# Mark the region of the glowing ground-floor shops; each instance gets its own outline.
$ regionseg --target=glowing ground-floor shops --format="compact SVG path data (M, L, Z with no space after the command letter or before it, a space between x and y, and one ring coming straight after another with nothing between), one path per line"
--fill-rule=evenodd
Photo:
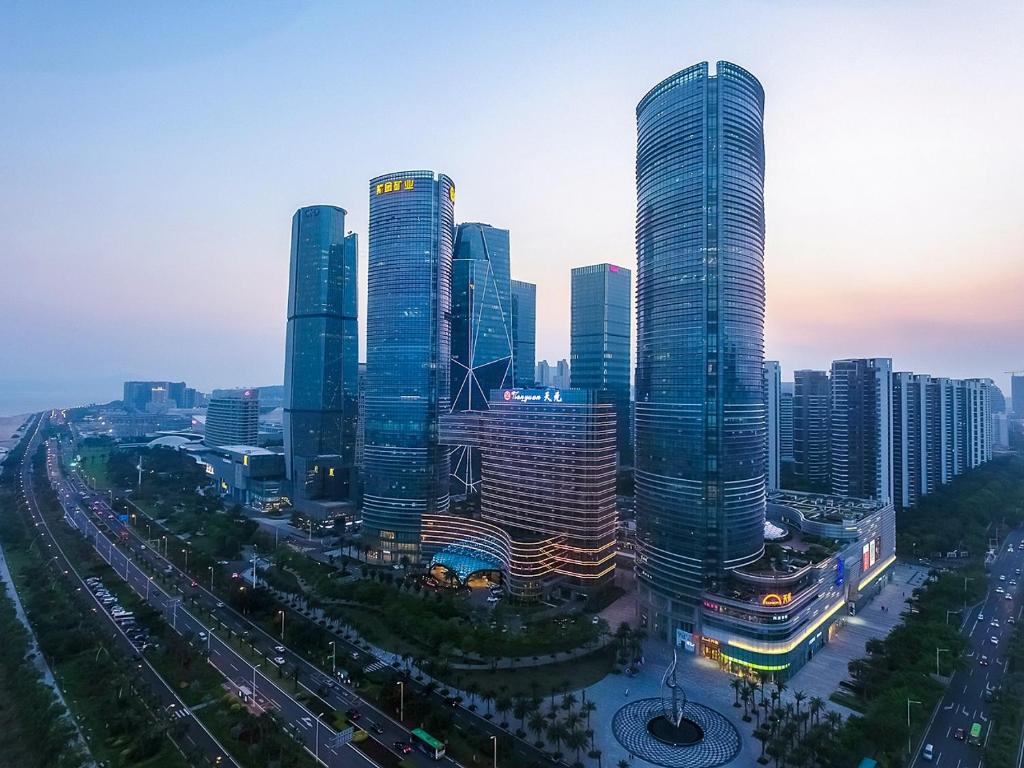
M766 643L744 639L736 634L705 626L704 633L682 640L688 649L718 663L723 670L736 674L764 673L771 680L786 680L798 671L841 632L848 619L864 608L892 578L895 556L881 564L878 570L869 577L870 584L865 584L855 600L848 600L845 596L825 607L823 613L792 638L784 642Z
M788 679L832 640L851 616L860 611L891 580L895 558L895 518L892 504L838 497L785 492L773 494L768 504L768 520L777 528L786 528L786 536L766 542L765 554L757 562L706 579L706 588L699 590L700 573L683 560L679 566L690 570L690 589L667 595L659 591L656 571L653 575L641 552L638 568L639 621L651 636L669 640L685 652L699 654L720 664L722 668L738 674L763 673L774 679Z

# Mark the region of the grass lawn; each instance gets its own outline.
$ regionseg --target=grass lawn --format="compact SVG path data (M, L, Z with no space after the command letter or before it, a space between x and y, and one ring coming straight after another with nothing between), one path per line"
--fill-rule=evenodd
M479 671L452 670L446 677L446 681L464 690L470 682L476 682L481 690L499 690L506 685L510 695L522 694L531 695L535 687L541 695L548 695L553 684L560 687L568 679L570 690L576 690L590 686L607 676L615 666L616 650L614 646L609 646L589 655L568 661L533 667Z

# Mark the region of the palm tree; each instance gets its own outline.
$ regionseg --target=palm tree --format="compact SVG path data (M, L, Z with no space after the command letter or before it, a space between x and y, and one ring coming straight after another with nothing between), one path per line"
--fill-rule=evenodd
M592 713L596 711L598 705L589 699L581 703L580 709L580 713L586 717L587 728L590 729L590 718Z
M576 728L569 731L565 738L567 747L576 751L576 764L580 763L580 752L586 745L588 740L585 732L580 729Z
M813 696L810 700L809 704L811 716L816 724L820 723L820 714L825 706L825 701L821 698L817 696Z
M569 730L574 730L579 726L582 720L582 715L576 712L569 712L563 721Z
M543 744L540 738L541 734L547 730L548 721L538 709L529 714L528 725L529 730L534 734L536 745L542 748Z
M741 697L743 704L744 711L743 718L744 722L749 722L750 718L749 711L749 704L752 696L751 689L746 683L742 688Z
M733 689L735 694L734 707L738 708L740 705L739 701L740 689L742 684L740 678L734 678L729 682L729 686Z
M519 719L520 723L519 733L524 732L525 726L525 719L531 710L529 701L524 695L519 695L515 697L513 705L513 714L515 718Z
M506 715L513 707L513 699L506 693L502 693L497 698L495 705L495 709L502 716L501 727L507 727Z
M487 707L487 716L490 716L491 712L491 704L495 699L497 695L493 689L484 689L480 695Z
M560 744L568 736L568 730L562 722L556 720L549 725L547 731L548 739L554 744L556 752L558 752Z
M765 762L764 756L767 743L770 738L770 732L766 729L759 728L754 731L753 735L761 744L761 754L759 758L759 762Z
M622 758L616 763L616 768L630 768L630 763L628 759Z
M800 706L802 702L806 699L806 694L801 690L799 690L794 693L794 699L796 703L796 713L798 717L800 713Z
M562 709L568 712L571 712L573 707L577 704L577 697L572 693L565 693L562 698Z
M603 753L600 749L593 748L588 753L588 757L597 761L598 768L601 768L601 760Z
M832 711L828 711L825 716L832 738L838 731L842 722L842 717L838 712Z
M478 682L474 680L472 680L466 684L466 692L469 694L472 708L475 709L475 702L476 696L480 691L480 686Z

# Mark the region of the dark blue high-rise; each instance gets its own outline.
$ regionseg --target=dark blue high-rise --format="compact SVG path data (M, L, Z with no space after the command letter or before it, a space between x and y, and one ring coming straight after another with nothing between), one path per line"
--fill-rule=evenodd
M763 255L765 225L763 201L765 162L763 135L764 91L756 78L735 64L719 61L715 75L704 62L678 72L654 87L637 106L637 362L635 400L635 484L639 550L636 563L643 609L653 634L676 640L681 632L699 632L702 591L724 578L729 570L757 561L763 553L763 527L766 503L764 445L766 424L763 391L763 337L765 298Z
M452 273L451 401L453 411L488 410L487 399L492 390L513 386L513 353L509 234L507 230L480 223L461 223L456 229ZM451 459L453 484L452 494L476 495L480 479L479 450L466 446L453 448Z
M355 463L358 345L357 320L357 235L345 233L345 210L337 206L319 205L299 209L292 218L292 229L286 340L284 430L286 472L296 498L350 499L356 487ZM317 458L330 455L331 472L319 473Z
M516 387L532 387L535 379L536 337L536 284L517 280L511 280L512 304L513 354L514 379Z
M451 291L455 188L450 178L426 170L385 174L370 181L367 329L367 359L364 434L363 538L387 561L418 558L422 515L449 509L449 450L438 443L438 416L450 410Z
M597 391L603 401L613 403L616 412L617 452L620 467L632 465L630 418L630 347L631 273L628 269L606 263L573 268L571 275L571 387Z

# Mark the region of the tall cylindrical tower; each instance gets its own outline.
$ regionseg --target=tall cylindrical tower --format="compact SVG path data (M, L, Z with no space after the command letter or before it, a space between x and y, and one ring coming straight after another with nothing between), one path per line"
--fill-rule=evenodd
M455 188L450 178L426 170L386 174L370 181L366 392L365 396L363 517L365 538L388 562L406 555L415 562L419 556L421 515L449 509L449 450L438 442L438 415L449 412L450 388L449 378L452 268Z
M764 234L763 183L764 178L763 89L755 77L736 65L721 61L712 75L706 62L678 72L654 87L637 105L637 361L635 399L635 479L639 553L636 565L644 611L652 634L674 639L677 631L700 632L701 592L716 585L728 570L757 560L762 555L765 506L765 411L762 376L765 293L763 258Z

